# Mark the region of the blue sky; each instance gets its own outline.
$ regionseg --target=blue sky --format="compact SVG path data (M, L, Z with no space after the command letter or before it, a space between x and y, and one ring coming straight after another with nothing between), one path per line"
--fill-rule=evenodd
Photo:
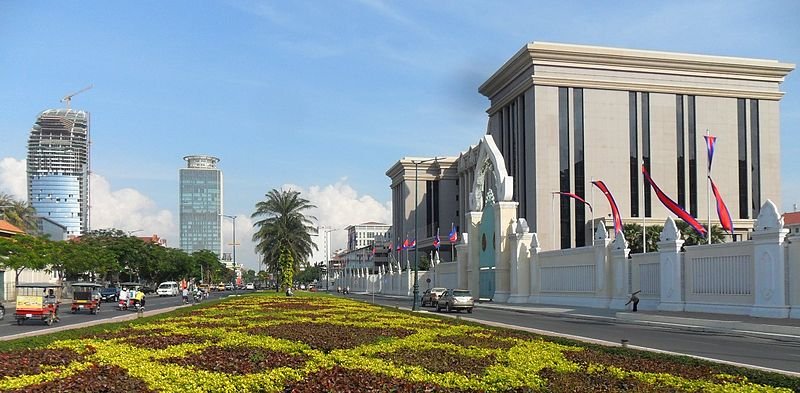
M342 226L362 220L388 220L389 190L385 170L404 155L456 155L485 133L487 100L477 92L478 86L528 41L543 41L772 59L790 63L800 63L800 1L553 2L405 1L352 0L330 1L228 1L51 2L0 1L0 160L0 192L18 192L28 133L39 111L60 106L59 98L92 83L94 88L73 98L73 107L92 112L92 170L100 179L94 189L108 193L96 201L94 216L101 223L163 234L177 247L177 175L186 154L211 154L220 158L225 177L225 213L247 216L267 190L291 183L313 197L320 208L315 213L325 225ZM800 172L795 157L800 155L800 77L795 70L786 80L781 110L783 208L800 202ZM243 242L239 259L255 267L250 244ZM334 234L333 248L343 247L344 235ZM241 218L236 225L246 231L249 221Z

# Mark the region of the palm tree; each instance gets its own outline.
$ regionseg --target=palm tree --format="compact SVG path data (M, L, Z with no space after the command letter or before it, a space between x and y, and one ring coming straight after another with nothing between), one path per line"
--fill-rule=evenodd
M27 233L33 233L37 231L36 212L34 208L26 201L14 199L13 197L7 194L0 193L0 217L15 226L21 229Z
M301 197L298 191L273 189L266 194L266 200L256 203L256 210L250 217L258 220L253 224L257 230L252 239L256 243L256 251L262 255L268 271L275 273L280 269L279 261L282 247L286 248L291 255L295 271L301 264L307 263L307 259L317 248L311 238L311 234L315 229L313 222L316 218L305 214L304 211L317 207L308 200Z

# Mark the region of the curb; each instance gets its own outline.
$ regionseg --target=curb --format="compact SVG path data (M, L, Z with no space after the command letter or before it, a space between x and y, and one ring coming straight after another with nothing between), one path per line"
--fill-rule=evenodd
M0 341L7 341L22 338L31 337L53 333L104 324L120 322L137 319L139 318L139 313L130 313L132 314L123 315L105 319L82 322L76 324L54 327L47 329L33 331L0 337ZM192 304L185 305L173 306L165 308L143 312L141 317L145 317L157 315L186 307L191 307Z

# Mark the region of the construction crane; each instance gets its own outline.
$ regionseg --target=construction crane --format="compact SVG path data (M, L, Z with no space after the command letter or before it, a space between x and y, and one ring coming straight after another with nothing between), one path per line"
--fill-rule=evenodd
M66 108L70 110L70 104L72 97L88 90L94 87L90 83L90 85L78 91L71 94L69 94L63 97L60 101L61 102L65 102L66 104Z

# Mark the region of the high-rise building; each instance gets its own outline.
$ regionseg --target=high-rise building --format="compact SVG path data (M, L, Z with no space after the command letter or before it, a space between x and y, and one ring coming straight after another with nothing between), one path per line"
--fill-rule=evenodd
M39 216L49 219L67 228L67 236L78 236L89 229L89 112L70 109L49 109L41 112L32 128L28 144L27 169L27 178L28 200Z
M187 163L187 168L181 168L179 172L180 182L180 248L188 253L192 253L200 250L207 250L217 253L218 256L222 257L222 236L221 227L223 199L223 176L221 171L217 168L218 158L204 155L194 155L183 157Z

